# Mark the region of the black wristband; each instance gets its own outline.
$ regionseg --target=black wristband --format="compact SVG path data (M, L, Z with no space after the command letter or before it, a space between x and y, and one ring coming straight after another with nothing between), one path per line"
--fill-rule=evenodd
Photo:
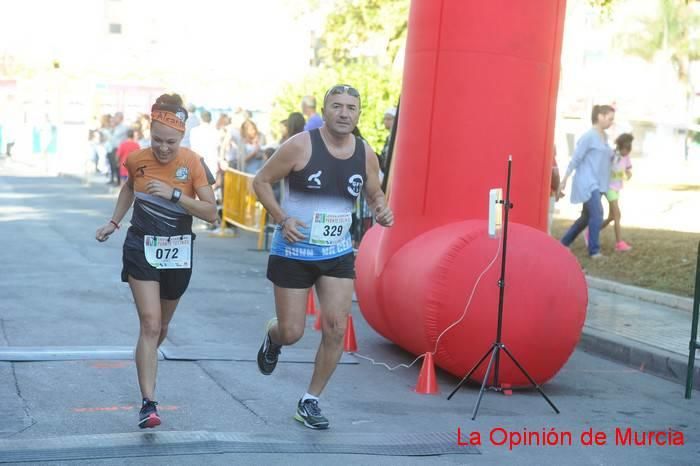
M182 193L182 191L181 190L177 188L173 188L173 192L170 200L174 203L178 203L181 197Z

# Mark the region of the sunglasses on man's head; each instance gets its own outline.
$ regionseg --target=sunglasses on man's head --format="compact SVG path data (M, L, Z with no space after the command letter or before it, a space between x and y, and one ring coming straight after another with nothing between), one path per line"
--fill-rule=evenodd
M337 85L330 88L327 92L324 98L324 106L329 96L334 95L338 95L346 93L351 96L360 99L360 94L358 90L351 86L347 85Z

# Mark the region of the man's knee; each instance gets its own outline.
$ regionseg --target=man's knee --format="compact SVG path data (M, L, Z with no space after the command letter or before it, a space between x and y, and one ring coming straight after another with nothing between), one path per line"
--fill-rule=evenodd
M278 334L280 341L275 342L282 345L291 345L295 343L300 340L303 335L304 331L304 327L300 325L292 324L284 324L278 323Z
M347 314L343 313L331 316L322 316L322 325L324 338L329 338L334 341L343 339L345 334L347 323Z

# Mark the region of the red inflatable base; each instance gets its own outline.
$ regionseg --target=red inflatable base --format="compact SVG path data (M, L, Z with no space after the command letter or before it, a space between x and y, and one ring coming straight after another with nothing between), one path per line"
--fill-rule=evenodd
M477 278L496 255L501 239L489 239L485 221L470 220L444 225L417 235L391 254L381 241L390 231L376 226L364 237L356 263L357 275L356 289L361 310L368 323L380 334L416 355L434 350L439 335L462 315ZM580 337L587 306L587 286L580 266L573 255L554 239L534 228L511 222L507 248L502 341L539 384L553 377L570 357ZM500 252L491 268L484 274L462 321L441 338L435 357L436 364L456 376L464 376L491 346L496 336L501 258ZM506 355L502 354L498 382L519 386L530 384ZM472 378L481 381L486 370L485 362ZM391 231L392 235L404 236L398 231Z

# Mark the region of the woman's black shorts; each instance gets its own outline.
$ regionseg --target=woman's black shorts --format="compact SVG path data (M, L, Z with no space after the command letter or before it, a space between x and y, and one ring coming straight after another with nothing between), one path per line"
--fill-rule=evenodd
M267 278L277 286L283 288L291 288L302 289L309 288L315 284L318 279L322 276L353 279L355 278L354 258L354 253L351 252L345 255L331 259L312 261L293 259L275 255L270 255L268 262Z
M121 274L121 280L128 283L128 277L130 276L137 280L146 281L155 281L160 283L160 299L174 300L179 299L185 292L189 284L192 273L192 268L186 269L158 269L149 264L146 260L142 242L140 249L128 244L125 242L123 249L123 268Z

